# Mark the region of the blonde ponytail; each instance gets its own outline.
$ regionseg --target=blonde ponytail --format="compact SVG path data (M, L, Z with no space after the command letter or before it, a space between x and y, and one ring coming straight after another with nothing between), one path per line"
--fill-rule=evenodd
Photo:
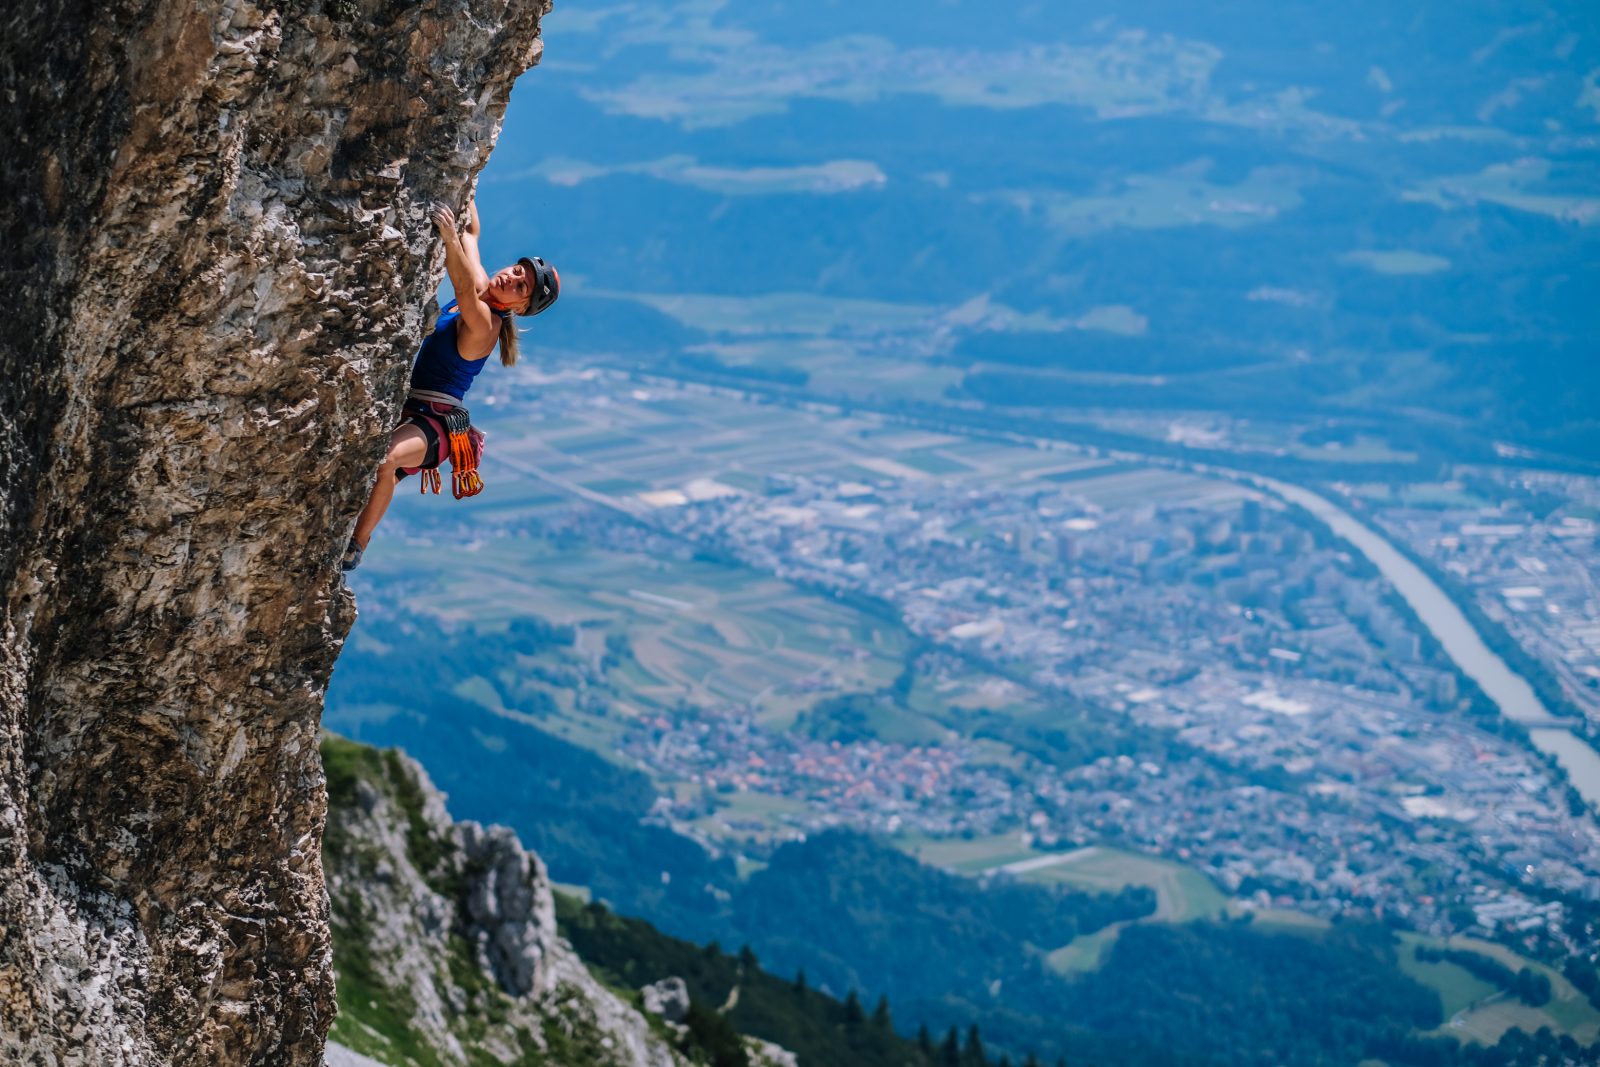
M503 366L509 367L515 365L518 355L519 348L518 341L518 332L513 315L506 314L501 317L498 341L501 362Z

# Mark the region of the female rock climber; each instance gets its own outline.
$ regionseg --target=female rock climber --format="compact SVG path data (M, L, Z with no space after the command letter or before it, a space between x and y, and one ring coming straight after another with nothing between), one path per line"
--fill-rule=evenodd
M424 490L439 491L439 467L447 456L451 459L455 497L474 495L483 486L476 472L483 436L471 427L463 401L469 387L498 343L502 365L514 365L518 349L513 315L537 315L556 301L560 287L558 272L541 258L523 258L490 276L483 269L478 248L479 220L475 205L469 205L467 225L458 231L455 214L446 205L434 204L431 215L444 241L447 273L458 298L448 305L417 354L401 422L392 432L386 454L342 560L343 570L354 570L393 497L397 482L408 474L422 473Z

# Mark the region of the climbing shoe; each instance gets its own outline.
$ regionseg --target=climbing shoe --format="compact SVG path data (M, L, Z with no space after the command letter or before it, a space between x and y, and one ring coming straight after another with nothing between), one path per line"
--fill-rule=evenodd
M350 572L359 566L364 550L352 537L345 550L341 562L341 571Z

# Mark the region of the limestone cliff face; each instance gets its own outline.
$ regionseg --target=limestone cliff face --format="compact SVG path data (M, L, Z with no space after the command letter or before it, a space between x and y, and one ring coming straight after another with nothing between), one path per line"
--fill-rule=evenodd
M335 565L398 403L440 264L424 208L435 197L459 205L491 147L515 77L538 59L545 0L197 0L15 0L0 6L1 270L7 307L0 321L0 1061L45 1064L316 1064L334 1007L319 843L325 803L316 741L323 689L353 611Z

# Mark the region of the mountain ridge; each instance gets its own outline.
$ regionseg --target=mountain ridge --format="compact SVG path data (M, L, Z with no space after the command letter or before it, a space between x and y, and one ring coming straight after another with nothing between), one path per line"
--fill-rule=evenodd
M356 1051L397 1064L451 1065L504 1064L591 1064L595 1067L677 1067L688 1062L640 1012L595 980L557 932L554 898L544 866L508 829L452 820L422 766L396 750L382 752L330 736L321 745L329 776L330 809L325 849L335 938L334 963L341 985L341 1011L334 1037Z

